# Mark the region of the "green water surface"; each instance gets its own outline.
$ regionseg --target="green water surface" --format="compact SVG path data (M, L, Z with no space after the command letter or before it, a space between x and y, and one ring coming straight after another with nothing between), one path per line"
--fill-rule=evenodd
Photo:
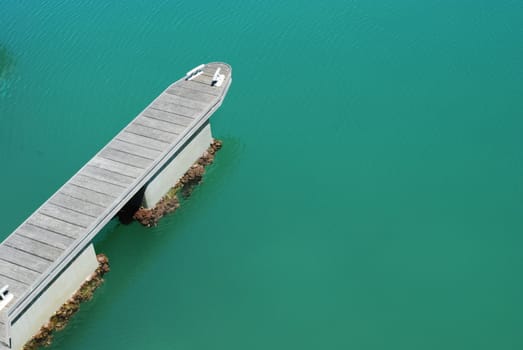
M0 155L2 192L0 234L5 238L30 214L170 83L200 63L219 60L232 64L234 81L224 104L212 119L213 133L225 143L203 183L181 209L152 229L112 223L97 240L96 250L108 254L113 268L93 300L82 307L66 330L59 332L51 349L174 349L179 350L356 349L360 350L523 349L523 1L378 0L276 1L237 0L207 1L65 1L3 0L0 4Z

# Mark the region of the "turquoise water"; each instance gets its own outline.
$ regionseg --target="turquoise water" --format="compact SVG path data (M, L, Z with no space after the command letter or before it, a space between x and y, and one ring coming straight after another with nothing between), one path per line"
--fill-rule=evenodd
M523 3L519 1L298 1L147 1L106 2L84 1L6 1L0 5L0 180L4 184L0 232L4 238L162 90L198 63L220 60L233 65L234 82L222 108L213 116L213 132L225 144L202 184L180 210L152 229L113 223L98 240L96 249L109 255L113 269L92 302L86 304L65 331L58 333L52 349L403 349L523 349L523 154Z

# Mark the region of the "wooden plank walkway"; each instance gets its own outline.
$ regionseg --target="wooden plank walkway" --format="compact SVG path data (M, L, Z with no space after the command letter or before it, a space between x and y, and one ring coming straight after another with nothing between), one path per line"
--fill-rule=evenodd
M191 80L181 79L170 86L163 92L127 126L8 237L0 245L0 287L8 284L15 298L0 313L0 340L5 340L6 322L12 322L73 258L88 245L93 238L143 186L149 181L210 117L221 104L232 80L230 66L223 63L209 63L204 68L204 73ZM220 87L211 86L212 76L218 67L226 78Z

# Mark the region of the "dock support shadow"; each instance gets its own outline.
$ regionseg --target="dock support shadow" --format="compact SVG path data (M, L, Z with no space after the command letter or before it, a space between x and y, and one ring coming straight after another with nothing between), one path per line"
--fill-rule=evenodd
M123 208L120 210L116 216L122 224L126 225L130 224L133 220L133 215L139 210L142 205L144 197L146 186L144 186L133 196L129 202L125 204Z

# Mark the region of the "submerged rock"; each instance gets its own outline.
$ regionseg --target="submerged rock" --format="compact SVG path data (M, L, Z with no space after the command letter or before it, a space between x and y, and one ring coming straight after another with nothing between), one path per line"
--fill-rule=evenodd
M103 254L98 254L97 259L99 266L95 271L82 285L75 294L54 313L47 324L42 327L36 335L24 345L23 350L34 350L43 347L49 346L52 342L54 332L64 329L73 315L79 310L81 303L91 299L95 290L104 282L103 278L104 274L110 271L108 258Z
M169 191L153 208L146 208L142 207L137 210L133 217L144 226L149 227L156 226L159 220L165 215L174 211L180 207L180 202L177 194L181 191L182 197L186 198L190 196L195 186L199 184L202 180L205 172L205 167L213 163L215 153L222 148L222 141L214 139L207 151L198 159Z

